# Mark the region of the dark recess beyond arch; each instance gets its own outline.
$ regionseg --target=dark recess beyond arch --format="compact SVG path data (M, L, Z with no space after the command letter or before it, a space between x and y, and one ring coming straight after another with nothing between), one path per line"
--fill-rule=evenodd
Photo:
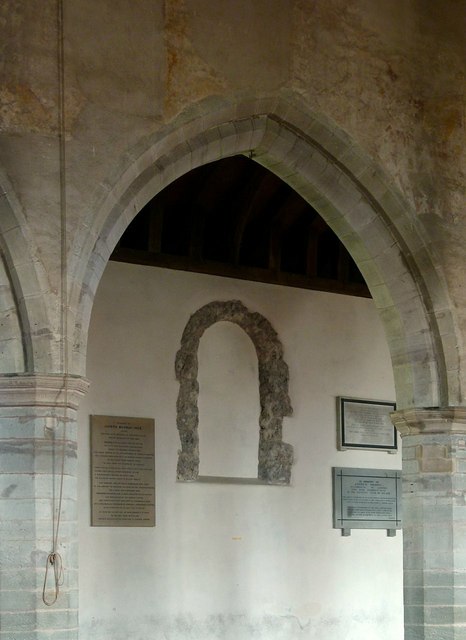
M313 207L281 179L263 166L244 156L236 155L206 164L188 172L169 185L148 202L125 231L112 255L113 260L131 262L278 284L370 297L367 287L355 263L339 239Z

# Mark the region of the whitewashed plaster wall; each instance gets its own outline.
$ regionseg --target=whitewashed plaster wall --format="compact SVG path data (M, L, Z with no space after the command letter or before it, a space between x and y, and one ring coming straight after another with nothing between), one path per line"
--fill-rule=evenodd
M332 528L331 466L400 468L401 457L380 452L339 452L336 447L336 396L343 395L381 399L394 399L392 371L381 323L370 300L110 262L99 287L92 318L88 354L88 374L93 386L80 408L79 438L80 462L80 637L85 640L192 640L196 639L257 640L400 640L403 636L401 533L389 539L383 531L354 531L348 539ZM284 421L284 440L294 445L295 455L291 487L175 482L179 441L176 425L177 384L173 364L184 326L192 313L209 301L239 299L252 311L263 313L279 334L290 370L290 395L295 414ZM236 326L222 323L206 331L200 345L200 441L202 474L256 475L259 407L254 349ZM89 471L89 414L155 417L156 433L157 528L90 528Z

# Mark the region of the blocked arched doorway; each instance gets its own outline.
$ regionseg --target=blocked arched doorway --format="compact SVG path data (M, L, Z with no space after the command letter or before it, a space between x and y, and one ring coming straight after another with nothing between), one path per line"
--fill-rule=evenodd
M211 302L196 311L190 318L183 332L180 349L177 354L175 362L176 377L180 384L180 389L177 401L177 425L180 436L181 448L178 455L177 476L179 480L190 481L195 480L199 477L198 397L199 393L198 374L198 353L200 340L205 331L211 326L219 322L228 321L241 328L252 341L258 358L258 381L260 400L258 464L258 478L270 483L289 484L293 459L293 451L291 446L282 439L283 417L292 415L292 407L288 392L288 367L284 358L282 345L277 334L268 320L259 313L250 311L238 300Z

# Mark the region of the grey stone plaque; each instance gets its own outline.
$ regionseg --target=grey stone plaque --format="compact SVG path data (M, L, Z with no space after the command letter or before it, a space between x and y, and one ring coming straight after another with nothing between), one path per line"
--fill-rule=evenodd
M363 449L387 451L393 453L397 451L397 432L390 418L390 413L396 410L396 404L392 402L339 397L338 402L339 424L339 433L338 446L340 450L353 449Z
M153 419L103 416L91 416L91 526L147 527L155 525L155 428Z
M387 529L393 536L393 531L401 528L401 470L342 468L338 467L333 469L334 511L334 528L341 528L345 536L353 528Z

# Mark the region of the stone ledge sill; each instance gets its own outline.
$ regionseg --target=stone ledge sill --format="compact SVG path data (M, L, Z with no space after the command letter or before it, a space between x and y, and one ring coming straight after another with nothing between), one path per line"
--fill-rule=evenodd
M205 483L208 484L223 484L246 485L277 486L275 487L290 487L290 484L269 482L258 478L254 478L218 476L214 476L204 475L205 476L200 476L195 480L190 481L178 480L177 482L185 484Z

